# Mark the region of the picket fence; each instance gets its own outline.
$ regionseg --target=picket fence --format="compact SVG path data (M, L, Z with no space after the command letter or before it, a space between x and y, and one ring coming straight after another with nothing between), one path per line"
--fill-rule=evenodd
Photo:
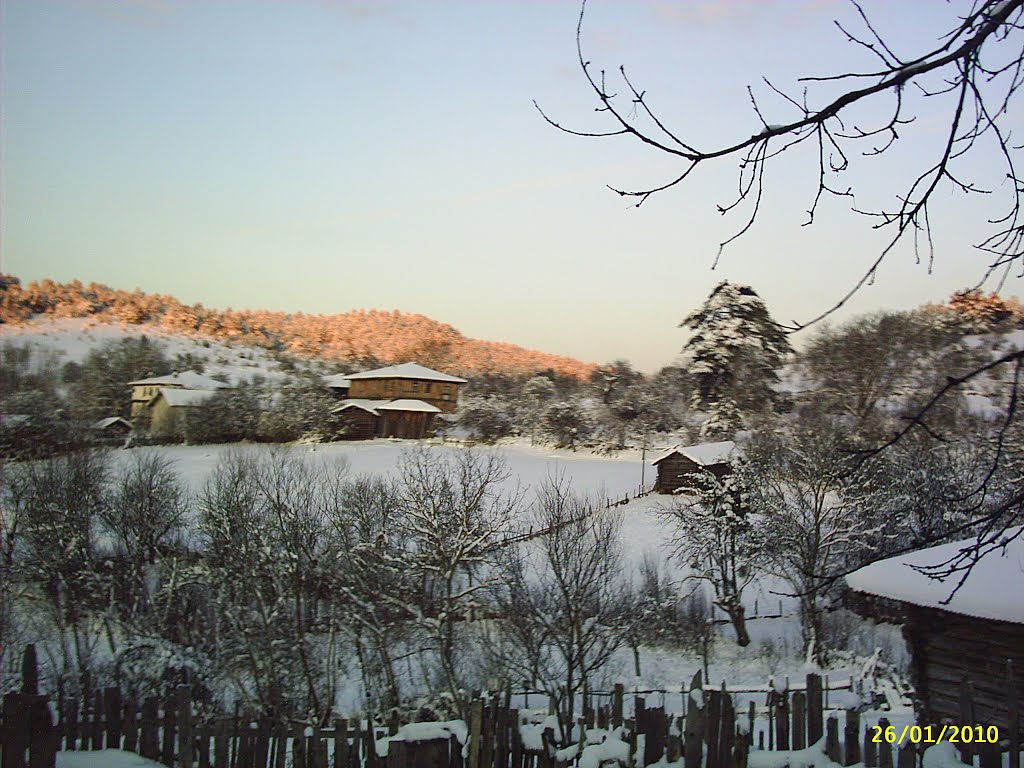
M528 749L521 739L520 710L511 706L511 692L489 697L477 696L471 701L465 745L454 736L415 741L390 739L386 758L377 755L377 739L399 734L397 719L383 725L339 718L329 728L302 722L275 722L236 715L197 721L189 686L180 686L164 701L151 697L141 702L113 687L94 692L86 701L58 700L39 694L34 649L25 652L22 692L4 695L0 721L0 768L53 768L57 751L114 748L133 752L168 766L210 768L562 768L576 765L578 758L557 760L554 729L544 730L541 749ZM586 695L577 731L620 728L633 753L643 737L637 766L681 760L685 768L745 768L751 750L801 750L824 739L824 751L835 764L873 768L915 768L920 765L920 750L909 743L897 749L887 743L875 743L875 727L862 728L859 709L828 710L821 677L809 674L801 690L768 691L763 707L750 700L746 711L735 711L733 693L726 686L706 687L698 671L688 689L682 685L683 713L669 713L664 706L648 707L646 698L633 694L633 717L625 717L627 695L621 684L605 694L609 703L593 706L603 695ZM1003 765L1000 744L960 745L960 760L980 768L999 768ZM1005 745L1008 768L1020 768L1019 722Z

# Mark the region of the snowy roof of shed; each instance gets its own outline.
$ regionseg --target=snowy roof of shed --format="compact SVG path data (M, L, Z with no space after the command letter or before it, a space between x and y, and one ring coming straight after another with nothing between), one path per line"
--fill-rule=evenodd
M159 396L163 397L170 407L190 407L202 405L207 400L215 394L216 390L202 389L182 389L166 387L160 389Z
M950 594L959 582L961 573L940 581L913 568L940 565L978 542L974 538L924 549L872 563L846 576L847 585L853 590L919 606L980 618L1024 624L1024 589L1019 588L1024 581L1024 526L1008 529L1001 538L1009 543L988 553L977 562L964 583L949 600Z
M192 371L176 372L169 375L147 378L129 382L128 386L144 386L149 385L160 386L179 387L190 390L213 390L225 388L230 388L230 385Z
M90 425L94 429L102 430L107 428L116 424L120 424L129 428L132 427L131 423L122 417L113 416L101 419Z
M699 465L704 467L727 463L731 460L736 450L736 444L732 441L722 441L724 442L707 443L689 446L673 446L654 459L652 464L657 464L675 453L679 453Z
M359 408L372 414L377 415L377 408L391 401L379 399L346 399L330 410L334 413L340 412L352 407Z
M340 412L352 407L356 407L377 415L380 410L436 413L440 413L440 409L419 399L378 400L370 399L346 399L332 409L332 412Z
M348 374L341 373L337 374L325 376L323 378L325 385L331 388L348 388L352 384Z
M415 399L399 399L387 403L378 407L378 410L383 410L406 411L432 413L441 413L440 409L435 406L421 400Z
M384 378L399 378L427 380L454 383L466 383L465 379L431 369L413 362L409 362L401 364L377 369L348 375L348 380L360 380Z

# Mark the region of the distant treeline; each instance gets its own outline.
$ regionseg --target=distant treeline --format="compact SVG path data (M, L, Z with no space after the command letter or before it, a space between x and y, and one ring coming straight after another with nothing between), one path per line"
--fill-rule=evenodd
M0 274L0 324L23 323L40 314L55 317L90 317L99 321L118 322L233 341L269 349L344 361L360 369L413 360L428 366L455 373L470 374L500 373L518 375L548 370L561 375L585 380L597 366L567 357L525 349L512 344L468 339L453 327L418 314L378 310L359 310L333 315L313 315L256 310L210 309L201 304L187 305L172 296L121 290L95 283L40 281L23 286L17 277Z

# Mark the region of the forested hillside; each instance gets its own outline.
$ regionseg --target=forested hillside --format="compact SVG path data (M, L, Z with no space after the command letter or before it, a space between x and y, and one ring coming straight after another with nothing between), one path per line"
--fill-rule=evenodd
M587 378L597 366L568 357L529 350L513 344L466 338L452 326L418 314L377 310L358 310L332 315L315 315L254 310L211 309L199 304L187 305L172 296L120 290L96 283L40 281L23 286L17 277L0 275L0 324L21 323L41 314L56 317L90 317L102 322L117 322L233 341L275 350L322 357L360 367L371 367L413 360L434 368L464 374L525 374L548 369L566 377Z

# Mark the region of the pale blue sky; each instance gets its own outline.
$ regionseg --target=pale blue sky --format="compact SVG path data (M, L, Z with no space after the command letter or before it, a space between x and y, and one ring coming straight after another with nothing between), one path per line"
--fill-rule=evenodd
M839 205L827 204L814 228L800 228L813 191L815 167L796 160L769 171L764 219L711 270L717 243L741 223L715 213L735 183L734 165L707 167L686 187L661 194L637 211L604 187L652 185L675 171L671 163L626 140L571 138L543 123L531 100L568 126L606 129L575 61L576 2L356 2L6 0L2 6L2 269L24 279L83 280L171 295L210 306L329 313L372 307L422 313L452 324L468 336L509 342L601 363L622 356L647 371L672 362L685 338L677 323L723 278L752 284L779 320L803 320L836 300L877 251L880 238ZM591 0L585 26L587 57L612 71L623 63L674 125L703 146L758 131L744 88L764 75L787 87L800 75L871 64L862 52L844 43L831 19L854 17L851 5L827 0L732 0L728 2ZM852 303L850 312L911 307L944 297L980 277L980 262L970 249L971 227L992 210L948 197L937 216L940 249L932 276L906 252L896 254L877 282ZM910 0L865 5L903 51L944 31L958 3ZM890 201L906 161L922 155L908 137L904 154L864 173L865 198ZM928 144L941 138L939 119L926 114L906 134ZM772 123L792 117L779 102L766 101Z

